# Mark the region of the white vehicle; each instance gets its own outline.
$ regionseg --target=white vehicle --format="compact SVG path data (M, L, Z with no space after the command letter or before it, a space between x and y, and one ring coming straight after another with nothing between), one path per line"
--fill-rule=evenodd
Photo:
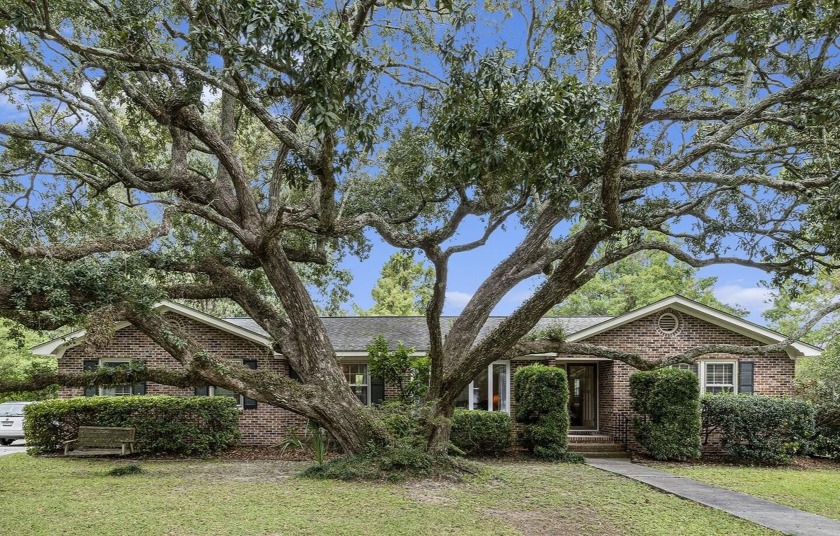
M13 401L0 404L0 445L9 445L14 441L20 439L24 439L23 422L23 412L24 406L33 402L19 402Z

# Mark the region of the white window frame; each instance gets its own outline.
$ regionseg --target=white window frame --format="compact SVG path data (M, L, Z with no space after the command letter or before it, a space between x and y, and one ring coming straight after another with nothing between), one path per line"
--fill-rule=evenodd
M212 397L221 396L229 396L227 395L217 395L216 392L217 386L212 386L208 386L208 396ZM244 409L244 396L237 393L237 406L240 410ZM244 359L228 359L229 362L240 365L244 365Z
M510 360L500 360L492 362L487 368L486 372L488 379L487 387L489 396L488 397L487 408L483 408L488 411L493 411L493 397L492 397L494 377L493 376L493 366L501 364L506 366L506 380L505 393L506 407L504 411L510 415L511 409L511 400L510 396L511 378L511 365ZM472 410L481 409L475 407L474 379L467 385L468 401L468 410Z
M706 379L707 375L707 364L721 364L732 365L733 374L732 377L732 394L738 394L738 360L704 360L699 362L700 366L698 368L700 380L700 384L701 396L706 394L707 383ZM715 384L710 387L728 387L728 384Z
M106 387L102 385L97 385L97 395L100 396L114 397L123 396L130 396L134 395L134 384L128 383L130 384L119 384L122 385L128 385L131 392L127 395L109 394L105 394ZM131 359L123 358L99 358L99 367L104 367L106 363L113 363L126 364L130 365L132 361Z
M359 366L360 365L364 367L364 384L358 384L347 382L351 387L356 386L362 386L367 388L366 393L367 393L365 405L370 406L371 404L371 387L370 366L368 362L351 361L341 363L342 368L342 372L345 376L345 380L347 380L347 374L342 367L345 365Z

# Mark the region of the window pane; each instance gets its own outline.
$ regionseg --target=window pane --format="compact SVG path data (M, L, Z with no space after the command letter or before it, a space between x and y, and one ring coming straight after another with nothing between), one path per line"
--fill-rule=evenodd
M238 399L239 395L233 391L223 388L219 387L215 387L214 392L215 396L225 396L232 397Z
M102 392L102 396L127 396L132 394L132 384L119 384L121 385L103 387ZM101 366L111 368L128 367L130 363L118 361L104 361Z
M369 400L369 389L368 364L350 363L342 364L342 369L346 379L352 390L363 404L368 404Z
M507 396L507 364L492 364L493 390L492 407L493 411L507 411L508 407Z
M473 383L473 409L488 410L488 372L485 370L476 377Z
M719 363L707 362L705 365L705 393L716 394L728 392L734 392L734 363Z
M672 365L669 368L682 370L693 371L693 367L689 364L685 363L680 363Z

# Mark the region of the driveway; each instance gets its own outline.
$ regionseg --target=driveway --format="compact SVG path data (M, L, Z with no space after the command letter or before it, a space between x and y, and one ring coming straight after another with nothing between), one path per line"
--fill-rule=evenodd
M0 446L0 456L17 453L25 452L25 441L19 440L14 442L11 446Z

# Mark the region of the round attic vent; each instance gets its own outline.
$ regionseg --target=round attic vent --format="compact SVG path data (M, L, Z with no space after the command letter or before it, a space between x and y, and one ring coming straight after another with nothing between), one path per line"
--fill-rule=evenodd
M658 324L659 328L663 333L670 334L676 332L679 326L679 320L674 314L670 313L665 313L659 317Z

